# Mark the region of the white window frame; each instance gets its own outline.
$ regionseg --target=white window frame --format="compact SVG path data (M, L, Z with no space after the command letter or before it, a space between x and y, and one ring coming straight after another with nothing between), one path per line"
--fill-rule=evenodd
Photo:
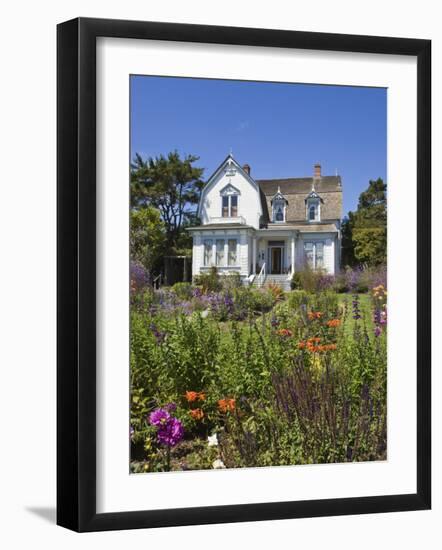
M321 200L316 198L312 198L307 200L306 207L306 218L309 223L313 223L316 222L321 221L320 201ZM315 217L314 219L310 219L310 211L311 207L315 207Z
M306 252L306 245L312 245L313 259L311 269L315 270L320 269L325 269L325 242L320 240L315 241L311 240L309 241L304 241L303 247L304 253L304 259L307 263ZM322 266L318 267L317 264L317 251L316 249L318 244L322 245Z
M273 202L272 207L272 219L273 223L285 223L286 221L286 201L282 199L278 199ZM276 220L276 217L277 209L282 206L283 218L283 220Z
M240 194L238 190L229 184L228 186L221 191L221 217L224 218L239 217L239 205L240 201L239 198ZM235 196L237 201L236 209L237 211L235 216L232 216L232 197ZM223 215L223 201L226 196L228 203L228 215L226 216Z
M215 264L218 267L224 267L227 265L226 262L227 258L226 257L226 247L227 239L223 237L224 238L218 238L214 239ZM222 262L221 260L218 264L218 250L221 254L222 251ZM218 249L218 245L219 241L223 243L222 248Z
M213 252L213 248L215 240L216 239L210 238L206 238L204 239L203 240L203 264L205 267L209 267L214 265L213 260L214 259ZM209 242L211 243L211 256L210 261L206 262L206 243L210 243Z
M236 237L227 237L226 240L227 255L226 260L226 266L229 267L236 267L239 265L238 258L238 238ZM235 262L232 264L229 263L229 241L234 241L235 243Z

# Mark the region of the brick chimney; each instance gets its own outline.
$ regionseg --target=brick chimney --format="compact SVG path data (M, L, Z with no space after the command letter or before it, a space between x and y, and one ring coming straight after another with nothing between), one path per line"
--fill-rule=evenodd
M317 163L317 164L314 165L314 178L317 179L321 178L321 165Z
M251 169L249 164L244 164L243 166L243 170L250 176Z

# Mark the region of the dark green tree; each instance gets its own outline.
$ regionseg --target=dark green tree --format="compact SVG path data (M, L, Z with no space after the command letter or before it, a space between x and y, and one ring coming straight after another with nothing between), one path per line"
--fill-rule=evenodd
M357 264L354 252L353 234L352 230L354 214L353 212L349 212L348 215L343 218L341 225L341 243L342 255L341 260L343 266L353 266Z
M192 165L200 158L193 155L188 155L181 159L179 152L173 151L166 156L150 157L145 161L137 152L131 166L131 203L133 208L138 209L148 206L158 209L165 225L166 237L165 251L171 252L190 247L191 237L184 231L185 227L195 222L195 213L201 190L204 184L201 178L204 169Z
M377 180L370 180L367 190L360 194L358 205L356 212L349 212L348 217L344 218L342 226L343 264L347 265L362 264L375 265L386 263L387 259L387 186L382 179L378 178Z

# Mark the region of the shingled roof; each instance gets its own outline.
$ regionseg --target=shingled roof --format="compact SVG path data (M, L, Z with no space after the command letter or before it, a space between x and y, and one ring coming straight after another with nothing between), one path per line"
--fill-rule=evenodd
M255 180L259 187L263 213L262 223L267 224L270 220L271 200L278 191L288 200L287 215L287 222L297 222L305 219L305 200L311 192L314 185L314 190L321 198L324 204L321 210L322 214L322 219L339 219L342 215L341 211L342 207L342 185L341 178L338 174L337 176L329 176L294 178L272 179L259 179Z
M312 189L313 181L315 190L319 194L329 192L337 192L342 191L341 182L341 177L339 176L323 176L319 178L308 177L302 178L267 179L255 180L265 195L273 197L277 192L279 187L282 195L295 194L301 194L308 195Z

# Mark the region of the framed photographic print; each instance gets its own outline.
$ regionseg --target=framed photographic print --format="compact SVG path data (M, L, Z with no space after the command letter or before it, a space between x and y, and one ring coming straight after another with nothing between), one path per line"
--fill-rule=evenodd
M91 531L429 509L431 504L430 391L430 222L431 206L430 135L430 42L426 40L80 18L58 25L58 524L77 531Z

